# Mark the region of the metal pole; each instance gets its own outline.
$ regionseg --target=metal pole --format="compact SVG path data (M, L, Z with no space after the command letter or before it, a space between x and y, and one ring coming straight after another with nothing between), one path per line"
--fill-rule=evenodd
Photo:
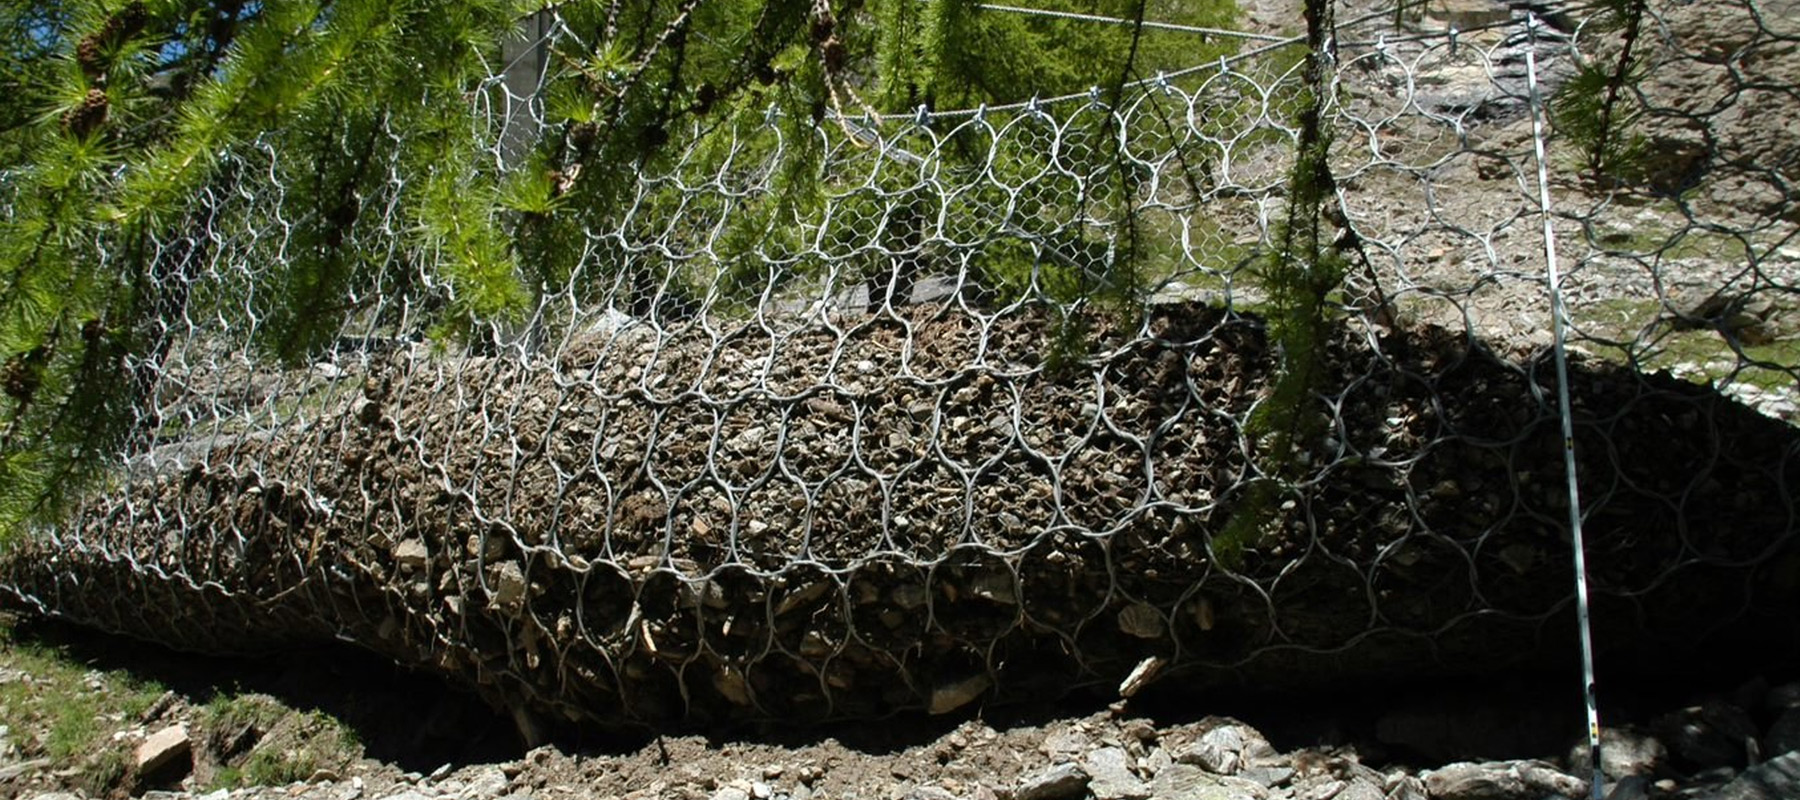
M1592 769L1590 797L1594 800L1603 800L1603 777L1600 754L1600 725L1598 713L1580 497L1578 487L1565 341L1566 323L1548 183L1543 106L1537 79L1535 51L1538 22L1535 15L1528 15L1526 21L1531 40L1526 52L1526 61L1544 247L1552 316L1553 348L1566 477L1576 585L1577 614L1582 656L1583 688Z

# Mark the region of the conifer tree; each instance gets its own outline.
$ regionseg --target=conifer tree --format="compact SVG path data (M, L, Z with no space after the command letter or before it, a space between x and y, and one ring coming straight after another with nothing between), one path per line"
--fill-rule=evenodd
M422 325L441 338L480 341L529 311L544 292L618 293L648 318L691 310L709 286L626 259L595 259L593 232L615 230L635 175L681 154L704 159L717 132L774 111L792 144L774 197L738 210L716 273L699 280L751 298L798 264L766 260L793 231L781 223L821 203L813 127L844 116L995 104L1118 85L1192 62L1192 43L1144 38L1138 29L989 12L971 0L593 0L553 4L559 35L548 44L540 91L542 127L517 158L497 158L494 109L501 100L501 43L534 15L549 13L543 0L23 0L0 7L0 530L57 514L107 457L180 422L152 418L150 397L171 341L190 320L224 320L270 359L306 364L354 318L371 326ZM1038 7L1134 19L1228 25L1236 11L1228 0L1048 0ZM420 307L392 304L351 287L378 286L398 297L422 281L435 287ZM888 234L916 250L920 209L893 217ZM595 274L599 262L637 264L638 274ZM220 277L217 255L229 245L239 263ZM256 237L269 220L280 220L281 237Z

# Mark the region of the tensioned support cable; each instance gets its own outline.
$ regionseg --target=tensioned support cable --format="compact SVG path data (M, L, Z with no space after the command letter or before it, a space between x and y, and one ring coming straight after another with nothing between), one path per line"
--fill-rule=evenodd
M988 11L1122 25L1138 26L1140 21L1096 15L1041 9L1036 9L984 3L977 3L976 8ZM1222 37L1274 42L1286 42L1290 38L1235 30L1150 21L1141 21L1141 28L1154 29Z
M1566 631L1578 584L1540 575L1562 530L1564 456L1548 446L1559 408L1518 356L1551 321L1542 258L1491 181L1558 174L1541 154L1483 144L1529 91L1521 50L1533 42L1542 138L1556 134L1555 79L1602 41L1508 20L1479 37L1307 0L1307 36L1230 46L1161 53L1119 97L1087 90L1119 66L1044 83L1046 95L1011 105L879 115L807 104L676 106L662 128L605 132L580 120L612 92L581 57L456 69L479 88L441 103L324 104L290 124L224 143L154 231L76 220L36 173L0 180L1 227L57 226L54 258L0 242L0 260L36 272L33 295L60 289L59 263L160 281L25 336L128 352L117 440L65 517L17 531L0 556L0 605L203 653L261 654L336 637L541 719L627 728L860 721L1024 703L1100 686L1125 698L1156 682L1179 694L1367 686L1554 668L1572 659ZM1799 635L1800 587L1762 579L1800 553L1799 393L1650 375L1655 316L1676 284L1741 282L1742 255L1716 243L1794 239L1794 203L1620 206L1614 184L1569 179L1555 189L1555 233L1633 230L1643 237L1563 235L1554 243L1559 345L1593 354L1566 364L1567 408L1604 408L1606 425L1582 428L1584 499L1583 591L1632 653L1608 669L1733 658L1774 667ZM1629 110L1684 117L1695 88L1793 84L1773 67L1649 59ZM606 9L570 3L556 19L530 19L521 47L594 53ZM29 352L0 353L0 417L83 364ZM1771 51L1800 39L1759 25L1753 3L1725 0L1663 15L1674 30L1719 19ZM143 205L136 177L95 173L81 203ZM1751 360L1723 340L1706 368L1793 374L1800 364ZM742 21L690 19L689 47L721 47ZM383 63L370 93L411 97L405 65ZM1695 125L1720 148L1765 130ZM37 122L48 142L96 118ZM1699 190L1746 194L1722 166ZM0 523L19 494L0 477Z
M1543 103L1537 76L1535 53L1539 22L1534 14L1526 19L1531 40L1525 51L1541 218L1547 282L1551 302L1554 362L1557 380L1558 403L1566 478L1576 586L1576 599L1582 656L1583 690L1592 768L1590 791L1593 800L1603 800L1603 773L1600 756L1600 727L1597 704L1587 576L1577 466L1574 449L1573 427L1566 348L1566 309L1563 301L1548 180Z

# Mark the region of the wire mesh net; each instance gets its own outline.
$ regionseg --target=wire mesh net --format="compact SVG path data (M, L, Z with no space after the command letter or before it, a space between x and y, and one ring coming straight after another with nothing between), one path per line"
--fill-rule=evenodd
M494 699L580 720L855 717L962 705L1178 674L1192 686L1283 686L1564 663L1573 649L1573 595L1543 214L1562 262L1578 461L1601 653L1691 653L1711 635L1751 628L1790 642L1796 596L1796 207L1800 8L1750 2L1652 3L1629 35L1603 8L1414 10L1340 6L1327 57L1308 61L1303 39L1248 38L1233 56L1110 92L949 113L749 119L667 133L678 156L634 165L618 215L582 224L579 262L529 279L527 312L447 330L443 309L482 301L454 270L491 241L418 234L395 198L422 180L441 181L448 197L534 185L548 201L573 172L530 157L546 137L581 136L544 114L556 53L590 47L553 9L529 18L490 81L473 94L487 147L478 161L419 171L385 134L328 141L376 180L352 198L270 137L231 149L175 234L153 243L169 297L158 349L137 365L153 388L105 483L64 523L37 531L5 561L4 592L28 609L199 651L245 652L336 636L468 684ZM1529 50L1549 118L1550 209L1539 208ZM271 299L299 281L329 281L329 308L293 308ZM1300 175L1316 146L1329 182L1309 208ZM354 252L358 266L321 278L316 252ZM528 251L538 231L528 210L510 247ZM322 314L344 322L321 341L305 323Z

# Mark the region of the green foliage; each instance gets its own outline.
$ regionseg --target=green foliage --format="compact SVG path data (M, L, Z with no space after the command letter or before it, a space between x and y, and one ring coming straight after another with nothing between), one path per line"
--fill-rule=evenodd
M996 186L982 186L962 196L958 217L994 225L977 235L992 243L978 250L968 266L982 287L1002 303L1024 298L1046 299L1058 305L1094 301L1106 306L1137 298L1146 285L1145 263L1160 258L1167 263L1177 241L1144 237L1138 218L1137 191L1144 179L1143 167L1124 158L1118 146L1117 117L1104 107L1092 107L1064 122L1060 131L1048 119L1026 118L1020 125L1039 129L1034 137L1018 130L985 167L1005 186L1033 183L1031 192L1010 194ZM972 2L936 2L924 13L908 96L928 105L949 98L949 106L967 107L1070 94L1100 87L1106 100L1116 104L1122 82L1144 79L1237 52L1235 42L1210 42L1188 34L1072 20L978 11ZM1130 20L1142 18L1188 25L1224 27L1236 22L1239 10L1232 0L1187 0L1149 3L1119 0L1097 3L1051 3L1034 7ZM981 163L990 157L986 141L974 136L965 150L952 149L949 155Z
M1324 351L1334 329L1332 293L1340 287L1348 266L1347 259L1326 241L1319 206L1330 199L1330 177L1325 165L1330 143L1328 135L1302 149L1293 173L1289 214L1273 236L1277 244L1265 258L1257 274L1270 297L1266 315L1270 339L1279 346L1283 362L1270 393L1251 418L1248 432L1263 439L1265 454L1279 475L1295 464L1297 444L1318 433L1317 416L1311 408L1311 398L1324 367Z
M811 128L833 102L817 59L775 60L778 70L794 70L787 84L821 92L810 109L772 102L779 109L784 163L768 196L739 204L715 248L724 263L720 292L729 304L748 304L794 280L832 278L840 289L859 281L867 287L871 307L904 295L922 273L968 271L971 289L982 299L1003 303L1026 298L1064 303L1134 297L1142 288L1141 262L1150 250L1131 222L1137 173L1119 156L1114 116L1096 107L1063 124L1029 115L997 142L988 128L952 120L934 122L931 135L898 122L855 131L865 150L827 149ZM842 70L867 77L858 96L877 112L902 115L924 108L966 108L1085 92L1235 52L1235 43L1202 42L1190 34L1149 31L1140 42L1131 27L985 11L966 0L882 0L839 15L835 31L848 40ZM1150 18L1203 25L1229 24L1239 13L1231 0L1186 0L1139 5L1124 0L1098 4L1052 4L1051 8L1129 18L1141 10ZM866 180L877 136L895 157L963 188L947 198L912 184L910 168L885 167L873 184ZM967 262L937 263L930 241L939 237L974 247ZM1008 185L1035 183L1027 192L1010 193L981 178L985 169ZM735 152L736 161L753 163L765 153L752 147ZM828 219L821 230L795 229L795 220ZM760 115L765 101L746 110ZM858 115L864 108L836 109Z
M101 797L113 795L116 791L125 788L124 784L130 776L131 756L125 743L114 743L92 754L81 765L81 773L75 781L75 785L90 796Z
M465 94L486 73L479 58L511 24L511 3L499 0L445 2L169 0L142 2L88 1L10 4L0 11L0 31L10 32L6 54L26 83L0 101L5 209L0 226L0 532L57 514L103 454L117 450L144 413L143 402L174 327L184 318L222 316L250 320L271 351L295 361L318 349L353 311L342 288L372 270L408 270L410 261L378 262L346 246L360 229L379 224L366 210L388 203L422 212L421 240L447 230L449 282L478 314L521 300L496 273L496 237L482 230L483 212L458 205L462 217L442 219L444 187L422 179L397 190L374 166L436 169L446 140L421 133L451 130L450 140L468 144L443 118L472 116ZM199 231L242 214L296 220L288 240L268 243L271 274L235 284L240 294L188 295L212 241ZM281 157L258 165L252 140Z
M14 731L44 730L47 734L40 740L23 741L26 758L47 757L54 771L76 766L81 758L101 747L113 731L100 723L106 714L136 719L166 691L161 685L120 672L96 673L61 648L19 637L11 629L0 629L0 652L9 667L27 673L32 679L0 682L0 722ZM114 780L99 786L101 794Z
M1327 215L1335 196L1335 181L1329 166L1332 133L1323 120L1327 97L1327 33L1331 28L1328 0L1307 0L1308 49L1303 90L1296 99L1300 144L1290 178L1287 212L1272 235L1274 245L1254 271L1270 300L1265 311L1269 338L1281 356L1269 393L1257 404L1245 427L1255 447L1260 475L1247 486L1226 526L1212 539L1213 555L1228 563L1241 558L1243 551L1266 538L1282 521L1281 506L1293 483L1302 479L1309 463L1305 449L1323 433L1328 420L1313 397L1326 378L1326 352L1336 327L1332 297L1341 286L1350 262L1332 240Z
M277 786L306 780L323 768L341 767L344 762L355 758L359 743L354 732L335 719L319 711L295 712L267 695L233 693L214 696L201 710L198 721L201 729L212 735L249 729L258 741L248 752L237 756L214 772L209 788L214 790L253 786Z
M1056 148L1007 147L994 168L1046 176L1027 197L973 192L946 200L905 184L901 169L860 184L853 163L871 158L871 134L894 137L892 123L858 133L839 115L993 105L1103 88L1102 104L1119 104L1121 84L1235 52L1235 45L1160 30L991 12L971 0L846 0L818 7L810 0L557 4L562 36L545 50L545 135L496 149L497 54L543 4L510 0L28 0L0 7L0 535L55 517L91 482L96 464L167 427L146 406L171 347L202 320L219 345L248 345L291 365L315 359L346 333L430 331L446 341L483 340L496 325L519 324L547 293L623 303L631 313L654 316L749 308L794 281L861 282L878 302L923 271L970 271L972 289L999 303L1027 299L1102 306L1142 292L1144 264L1175 246L1144 235L1133 208L1143 175L1120 153L1114 117L1098 108L1050 133ZM1047 9L1218 27L1237 19L1233 0L1051 0ZM741 165L779 163L765 186L739 196L638 196L643 175L704 182ZM659 263L596 234L631 226L660 228L672 243L703 246L715 259ZM991 144L973 136L934 150L923 136L908 146L946 172L985 169ZM954 242L978 245L967 264L930 264L940 219L955 219Z
M919 49L914 60L922 74L914 79L921 102L944 108L963 108L1084 92L1093 86L1109 90L1121 81L1141 79L1205 63L1236 52L1236 42L1199 39L1195 34L1147 29L1139 37L1131 26L980 10L975 0L908 0L917 7L920 35L911 38ZM1069 12L1128 20L1142 19L1201 27L1230 27L1238 20L1239 10L1234 0L1089 0L1049 0L1029 5L1047 11Z
M230 693L216 692L200 710L199 723L209 730L235 729L247 726L265 732L286 713L285 709L271 697L234 691Z
M1636 130L1647 113L1633 89L1644 77L1647 69L1638 47L1646 10L1646 0L1606 0L1592 28L1602 32L1618 32L1618 55L1611 62L1583 61L1552 97L1551 112L1556 131L1568 138L1581 155L1584 167L1592 176L1629 184L1643 181L1649 167L1646 139Z

